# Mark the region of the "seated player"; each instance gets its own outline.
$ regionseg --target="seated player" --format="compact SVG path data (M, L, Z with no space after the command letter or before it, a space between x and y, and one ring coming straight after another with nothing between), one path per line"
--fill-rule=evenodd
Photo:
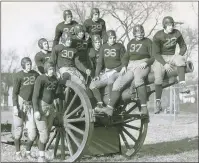
M76 21L72 20L73 16L71 10L65 10L63 13L63 15L64 21L60 23L56 26L55 35L55 37L53 43L53 47L58 44L59 44L59 41L61 36L64 31L69 32L72 34L74 34L73 27L74 29L74 26L78 24Z
M144 29L142 25L135 25L133 29L133 34L135 38L130 41L127 45L127 51L122 60L124 66L122 70L123 71L125 72L127 66L127 72L123 75L119 76L115 82L114 83L109 103L105 109L114 109L116 103L120 97L120 92L126 85L132 81L134 82L135 86L136 89L137 87L138 96L140 100L141 106L142 115L144 116L148 116L147 103L147 92L145 83L145 79L150 71L150 66L153 64L154 60L151 53L152 53L152 41L148 38L144 37L145 33Z
M92 47L92 43L91 38L86 36L85 33L85 31L82 25L79 24L74 27L75 36L73 38L71 47L77 49L77 55L81 64L78 68L81 72L83 74L84 78L91 75L91 71L90 69L91 65L90 65L88 53L90 48Z
M85 20L84 24L83 25L86 30L86 31L91 37L95 34L100 35L101 39L103 39L104 44L107 40L105 40L106 38L105 39L106 33L106 25L105 21L101 18L100 17L100 12L98 8L92 8L91 11L91 15L90 13L91 18Z
M13 95L12 100L13 98L13 125L14 131L13 129L15 147L16 149L16 160L19 161L23 158L22 157L20 149L20 141L22 136L24 125L25 122L26 126L26 127L28 131L28 141L26 149L26 153L25 155L29 160L33 159L30 152L31 148L36 137L36 125L35 125L32 101L32 96L35 82L36 78L40 75L35 71L30 69L32 68L32 63L30 58L26 57L24 57L21 61L22 70L17 73L16 74L14 78Z
M99 58L96 69L95 76L94 80L92 81L90 85L90 89L92 90L93 94L97 101L97 105L96 110L98 113L98 110L102 108L103 106L102 98L100 93L99 88L106 87L104 86L108 85L109 91L109 96L112 90L112 85L119 75L122 68L122 61L121 63L122 58L124 55L125 51L125 47L121 44L116 42L116 34L114 30L110 30L108 31L107 32L108 39L107 43L103 44L101 48L100 49ZM112 114L110 108L108 111L108 108L106 114L110 115ZM103 67L105 68L105 72L101 74L100 73Z
M48 41L44 38L42 38L38 41L38 45L41 50L41 51L36 54L35 57L35 62L38 70L40 74L44 74L44 63L50 58L51 54L51 52L49 50L49 45Z
M58 67L60 73L63 80L62 82L65 83L67 79L68 80L71 80L79 85L85 89L85 80L83 76L78 70L76 67L77 67L80 69L85 66L79 61L79 56L77 55L77 51L76 49L71 47L72 41L72 36L70 33L66 32L65 31L62 35L61 40L61 44L56 45L53 49L52 52L51 59L52 63Z
M99 35L94 35L90 38L92 39L92 43L93 47L89 50L89 56L91 67L91 72L92 70L91 76L94 77L97 63L99 58L99 54L100 48L102 44L102 41Z
M165 72L169 73L174 70L172 68L177 67L178 74L179 78L179 82L183 89L186 91L185 84L185 65L186 67L185 59L184 55L187 49L187 47L182 35L179 30L175 29L174 28L174 21L172 17L168 16L165 16L162 23L164 29L161 30L156 33L153 38L153 47L152 47L155 60L154 65L153 63L153 68L155 79L156 104L156 109L155 114L159 114L162 110L161 103L162 90L163 78L164 78ZM176 46L178 44L180 48L180 50L179 54L175 54Z
M55 66L49 61L44 64L44 68L45 74L40 75L36 80L35 83L32 102L33 101L34 112L34 116L36 124L37 129L39 133L39 146L38 144L39 151L39 155L38 162L46 162L45 153L45 147L47 142L49 138L49 134L50 130L52 127L54 118L56 117L56 110L53 102L57 97L58 81L54 74L55 74Z

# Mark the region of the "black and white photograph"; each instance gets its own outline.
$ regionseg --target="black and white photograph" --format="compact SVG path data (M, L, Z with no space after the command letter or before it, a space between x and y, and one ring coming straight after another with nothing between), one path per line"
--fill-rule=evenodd
M2 0L0 4L1 20L0 44L1 54L1 86L0 92L1 114L1 162L198 162L198 15L198 1L80 1L8 1Z

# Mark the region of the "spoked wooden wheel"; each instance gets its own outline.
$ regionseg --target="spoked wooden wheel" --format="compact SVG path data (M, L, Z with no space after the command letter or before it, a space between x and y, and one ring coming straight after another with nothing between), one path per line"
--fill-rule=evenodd
M67 81L64 95L65 93L65 100L60 100L57 109L58 107L58 114L55 120L55 128L54 133L53 133L51 138L50 138L46 148L54 148L54 156L58 158L61 154L61 159L66 161L69 162L73 162L80 158L84 151L87 147L89 145L90 139L92 136L93 128L94 124L92 120L92 114L91 116L92 107L88 97L84 89L79 86L71 81ZM60 146L59 142L61 142ZM56 140L53 139L56 138Z
M131 157L133 156L139 151L143 144L146 137L148 126L148 122L140 116L141 107L138 101L134 101L125 106L122 107L124 107L122 112L119 114L118 115L118 120L114 120L116 121L112 123L116 126L117 126L120 138L121 149L123 154L129 157Z

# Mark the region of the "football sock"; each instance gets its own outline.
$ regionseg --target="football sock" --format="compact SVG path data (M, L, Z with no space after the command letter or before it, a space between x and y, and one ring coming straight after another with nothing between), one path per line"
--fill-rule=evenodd
M14 141L16 150L16 152L19 152L20 150L20 140L19 139L15 139Z
M94 88L96 89L92 89L93 94L97 101L98 102L102 102L101 94L99 90L100 89Z
M162 85L155 85L156 99L161 99L162 93Z
M185 81L185 67L183 66L179 66L181 67L177 67L178 77L179 75L179 81Z
M147 94L146 87L147 86L143 85L137 88L138 96L140 100L141 105L144 104L148 103L147 102Z
M120 97L120 91L112 91L110 98L110 100L109 105L113 107L114 107L116 103Z
M30 151L34 141L30 141L30 140L27 142L26 151Z

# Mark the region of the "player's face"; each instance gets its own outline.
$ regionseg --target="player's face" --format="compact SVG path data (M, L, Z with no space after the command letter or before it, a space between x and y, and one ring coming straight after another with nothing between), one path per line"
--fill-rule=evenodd
M49 67L48 70L47 74L49 77L53 76L54 72L54 67Z
M67 23L71 23L72 19L72 15L66 15L65 23L66 22Z
M72 39L70 38L66 40L65 45L66 47L70 47L72 43Z
M99 14L98 13L94 13L92 19L94 21L98 21L99 19Z
M168 24L166 27L166 29L165 29L167 33L171 33L172 32L174 28L172 24Z
M84 35L84 32L82 31L78 33L77 36L79 39L83 39Z
M25 65L25 71L28 72L31 70L32 64L29 62L28 61Z
M43 42L43 50L49 50L49 46L48 42Z
M110 46L114 44L115 44L116 40L116 37L114 36L110 36L108 39L108 43Z
M97 39L94 43L94 48L97 50L99 50L101 46L101 42L98 40Z

